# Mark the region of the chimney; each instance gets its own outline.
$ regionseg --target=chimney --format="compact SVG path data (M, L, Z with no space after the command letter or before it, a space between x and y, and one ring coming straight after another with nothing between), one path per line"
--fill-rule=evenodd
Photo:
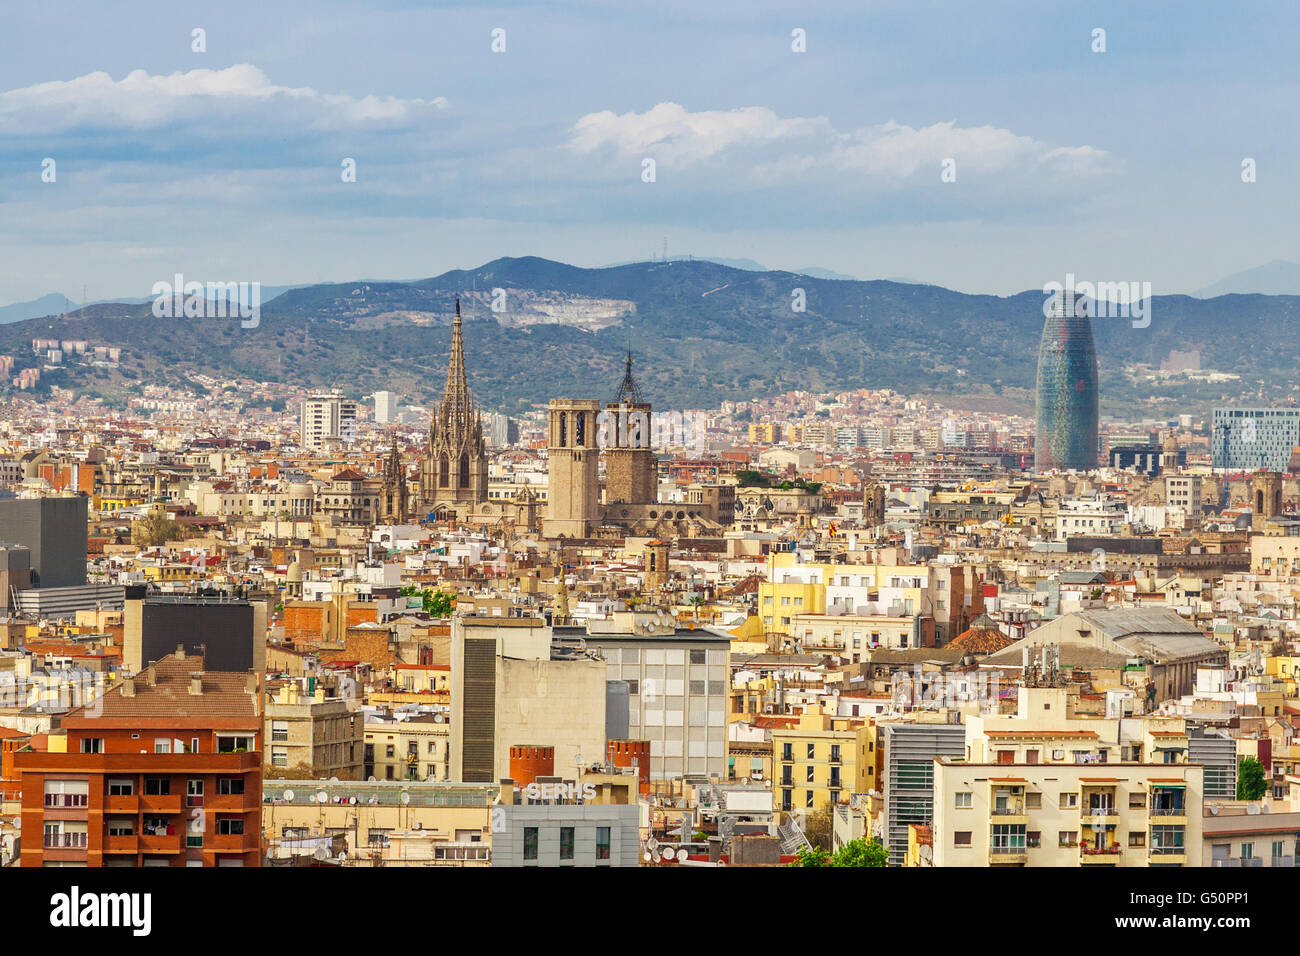
M190 676L188 692L191 696L201 696L203 692L202 685L202 671L197 672L191 672Z
M186 656L184 645L178 643L175 653L175 657L179 660L184 660Z
M122 682L122 696L127 697L135 697L135 679L134 675L128 675L123 677Z
M145 682L150 687L155 687L156 675L155 666L152 661L145 671Z

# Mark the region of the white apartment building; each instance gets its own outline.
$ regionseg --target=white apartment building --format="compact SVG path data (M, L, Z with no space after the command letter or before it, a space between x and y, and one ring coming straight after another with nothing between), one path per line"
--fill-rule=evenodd
M300 445L309 450L322 450L332 443L351 443L356 438L357 403L344 397L340 391L335 391L313 395L301 404Z

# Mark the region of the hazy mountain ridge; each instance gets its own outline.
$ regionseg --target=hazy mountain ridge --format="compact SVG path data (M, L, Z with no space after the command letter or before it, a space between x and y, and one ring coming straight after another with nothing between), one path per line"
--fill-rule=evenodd
M159 381L176 380L184 367L210 374L314 385L341 385L358 394L389 387L411 400L430 400L442 387L454 300L461 296L471 385L487 407L516 411L559 395L605 397L618 382L624 352L631 347L644 393L660 407L710 407L727 398L745 399L799 389L817 392L864 387L891 387L910 393L1007 395L1021 402L1034 387L1044 296L1035 290L1008 297L964 294L933 286L889 282L824 279L787 272L754 272L703 261L646 262L589 270L535 257L504 259L414 282L346 282L293 289L263 305L260 326L251 330L221 319L154 319L147 305L98 305L68 316L29 320L0 328L0 349L29 362L32 337L75 337L126 349L125 376L109 375L101 389L123 388L132 375ZM1129 319L1095 319L1094 328L1102 369L1103 403L1121 405L1150 398L1153 390L1118 373L1123 365L1158 364L1170 351L1200 349L1203 367L1288 384L1300 359L1300 297L1237 295L1208 301L1185 296L1155 297L1149 328L1133 328ZM552 322L523 322L510 308L539 301L631 303L614 323L597 328ZM505 289L506 313L492 312L492 289ZM1196 400L1217 400L1223 386L1197 389ZM402 312L420 313L430 321L402 321ZM797 289L803 289L805 311L795 311Z

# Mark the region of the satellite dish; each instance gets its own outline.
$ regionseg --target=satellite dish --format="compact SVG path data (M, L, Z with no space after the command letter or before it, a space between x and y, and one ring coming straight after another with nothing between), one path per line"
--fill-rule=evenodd
M652 859L651 852L647 851L643 853L643 862L650 862Z
M283 799L286 801L292 801L294 798L294 792L290 789L286 789L283 793Z
M422 829L422 825L420 821L415 821L412 826L413 830L418 831Z
M316 801L321 804L324 804L328 802L328 793L324 790L319 790L316 794Z
M345 861L348 857L347 851L343 851L338 854L337 859L341 862Z
M410 801L410 795L408 790L402 790L400 800L403 806L409 805Z
M651 852L651 857L652 861L657 864L661 862L661 857L660 852L656 850Z
M332 776L328 782L332 785L336 785L340 782L338 776Z
M676 856L676 851L671 847L665 847L662 851L662 857L669 861L674 861Z
M434 723L443 723L444 719L443 715L440 713L434 715Z
M313 858L319 861L323 861L329 858L329 854L324 846L318 846L313 853Z
M656 850L659 846L659 842L656 838L650 837L647 842L647 847L651 850Z
M1208 807L1209 811L1212 816L1217 816L1221 810L1220 805L1216 804L1213 804Z
M919 850L919 854L922 860L930 861L933 856L933 851L931 846L927 845L922 845Z
M355 805L358 803L358 799L355 795L348 798L348 803L351 805Z
M366 782L373 783L377 782L377 778L373 775L372 775L368 777L368 781Z

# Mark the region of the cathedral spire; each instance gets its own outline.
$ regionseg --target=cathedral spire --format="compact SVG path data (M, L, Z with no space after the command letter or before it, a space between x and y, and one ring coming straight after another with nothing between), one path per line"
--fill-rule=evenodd
M462 324L459 297L456 301L450 356L442 406L448 424L454 428L458 425L464 426L471 424L471 415L472 403L467 384L463 347Z

